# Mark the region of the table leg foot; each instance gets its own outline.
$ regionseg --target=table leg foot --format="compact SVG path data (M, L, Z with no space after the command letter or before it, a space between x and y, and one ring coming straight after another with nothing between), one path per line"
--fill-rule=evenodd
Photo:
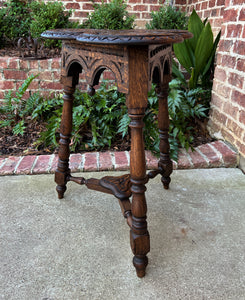
M169 189L169 185L171 181L170 175L172 174L173 166L172 162L168 156L166 164L165 162L162 162L161 157L159 163L160 174L162 175L161 180L161 181L163 184L164 189Z
M137 275L140 279L141 278L145 276L145 271L148 264L148 257L146 256L140 257L142 256L134 256L133 261L133 265L135 266Z
M136 268L136 272L138 277L144 277L145 275L145 271L148 264L148 259L146 255L150 250L150 239L149 234L146 228L147 224L145 220L141 220L144 222L142 224L138 223L138 231L145 231L146 229L146 233L142 234L135 233L134 231L135 225L135 221L133 216L133 221L132 228L130 232L130 242L133 254L134 254L133 263L134 267Z
M64 198L64 194L66 190L67 189L65 185L57 185L56 188L56 190L58 194L58 198L60 199Z

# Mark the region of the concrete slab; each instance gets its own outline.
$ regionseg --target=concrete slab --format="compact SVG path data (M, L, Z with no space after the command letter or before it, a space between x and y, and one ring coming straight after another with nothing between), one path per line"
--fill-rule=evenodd
M245 299L245 175L238 169L222 169L182 170L174 171L170 191L163 190L159 176L147 184L148 221L151 238L151 249L146 277L142 279L137 278L132 263L132 255L129 243L129 229L122 216L116 199L111 196L88 190L73 183L69 183L65 198L61 201L57 199L52 175L20 176L10 176L0 177L0 299L36 300L125 299L190 299L194 300L207 299ZM85 173L86 179L92 176L99 178L106 174L102 173Z

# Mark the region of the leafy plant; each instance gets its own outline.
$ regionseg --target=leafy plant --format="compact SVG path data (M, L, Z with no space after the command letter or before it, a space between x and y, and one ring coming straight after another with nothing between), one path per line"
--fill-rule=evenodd
M102 149L107 146L111 146L112 142L116 139L119 121L121 117L121 112L126 111L125 100L125 96L117 91L116 86L106 87L109 85L105 82L103 82L95 95L92 97L86 93L82 93L77 89L74 95L73 114L73 125L71 147L73 151L78 147L81 149ZM47 131L42 133L38 143L43 143L46 145L50 145L57 146L58 142L58 134L60 125L62 110L61 104L52 114L52 115L47 121Z
M206 112L208 108L203 105L204 104L199 103L202 96L205 92L202 88L198 88L189 90L187 89L183 89L181 81L174 79L169 83L170 91L168 96L168 100L170 123L170 141L172 145L172 151L178 143L182 148L190 149L193 138L192 132L194 128L192 126L193 121L196 117L198 118L207 117ZM174 152L176 152L177 148Z
M194 9L188 21L188 31L193 32L193 38L187 39L182 43L174 44L174 53L176 57L180 63L190 75L190 78L188 84L189 88L192 89L197 87L199 82L201 83L202 87L210 87L212 84L210 79L214 69L214 61L216 50L220 37L220 32L213 43L213 33L210 24L206 19L203 23L200 18ZM173 72L177 71L173 69Z
M4 34L5 38L12 40L17 37L27 36L28 34L29 29L29 25L31 21L31 18L28 5L28 1L26 0L8 0L5 7L1 8L2 23L1 30Z
M44 1L14 0L7 0L6 6L0 9L0 38L2 32L3 40L7 40L13 43L16 38L23 37L27 37L31 33L32 37L39 38L42 32L48 29L63 28L70 28L79 27L78 23L68 21L72 13L72 10L66 11L61 1L47 2L46 4ZM62 42L51 40L45 40L45 46L49 47L53 47L60 46Z
M40 98L35 94L29 97L28 101L22 98L31 83L38 75L32 75L26 79L22 85L18 90L14 97L13 91L9 91L7 95L5 96L4 100L4 104L0 106L0 113L4 114L5 118L0 121L0 127L11 127L14 134L19 135L17 134L23 135L25 128L25 118L31 114L35 105L36 101Z
M151 19L150 23L147 23L146 26L147 29L187 29L187 24L188 18L186 15L186 13L181 11L181 10L174 7L170 5L164 5L157 11L152 11L151 14Z
M199 118L206 117L207 106L199 103L199 100L205 92L205 91L200 88L189 90L183 89L181 81L174 79L169 84L170 89L168 99L168 108L170 120L169 132L170 152L171 158L177 161L178 155L179 147L189 149L193 140L193 132L194 128L191 125L196 117ZM145 125L144 130L145 145L146 149L151 150L155 155L159 156L159 145L160 141L159 137L157 116L158 114L158 101L154 86L153 86L148 96L148 106L145 114L144 121ZM118 131L124 136L128 133L128 127L130 120L127 114L125 113L120 122Z
M82 26L84 28L105 29L118 30L127 29L131 29L134 27L134 23L135 17L129 14L126 10L127 6L124 2L124 0L113 0L106 4L103 0L101 4L93 4L94 11L88 16L88 20L83 23Z
M32 37L36 38L40 37L41 33L48 29L65 28L74 28L78 27L78 23L69 21L69 17L72 15L72 10L66 11L62 2L57 1L53 2L46 2L48 3L42 2L32 1L29 6L31 11L31 15L32 19L30 23L30 32ZM45 46L50 47L61 47L61 42L56 40L45 40Z

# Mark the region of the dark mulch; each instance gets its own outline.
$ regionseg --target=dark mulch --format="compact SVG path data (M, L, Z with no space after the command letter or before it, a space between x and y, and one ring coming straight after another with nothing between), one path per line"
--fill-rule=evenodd
M30 122L27 127L23 136L19 135L17 136L12 133L10 129L6 128L0 128L0 156L4 157L9 156L37 155L50 154L57 153L57 149L53 149L50 147L36 146L35 142L38 138L40 136L40 132L44 131L46 127L46 124L41 122ZM206 125L204 121L204 123L196 123L194 136L194 140L192 144L193 148L203 144L213 141L206 129ZM124 151L130 149L130 145L129 138L121 139L119 136L117 140L110 148L104 148L103 151L109 150L118 151ZM76 152L85 152L79 150Z

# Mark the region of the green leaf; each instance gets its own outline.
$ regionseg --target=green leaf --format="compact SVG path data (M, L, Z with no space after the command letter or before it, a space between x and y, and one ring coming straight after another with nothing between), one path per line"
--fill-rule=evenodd
M195 51L195 56L196 60L195 65L195 72L197 76L201 73L202 73L205 67L212 52L213 46L213 35L210 23L207 23L207 24L203 30L198 40Z
M202 74L204 76L210 68L210 67L214 60L216 51L220 38L221 34L221 29L216 37L215 42L214 41L212 52L204 70Z
M195 59L193 51L186 39L184 42L176 44L173 45L174 52L176 57L179 61L180 63L186 70L190 75L191 71L191 68L194 67L195 61Z
M193 10L188 22L188 32L189 30L192 34L193 32L193 38L192 38L188 40L188 44L189 44L193 52L195 51L198 40L201 33L204 27L204 25L200 18L197 14L195 10Z

